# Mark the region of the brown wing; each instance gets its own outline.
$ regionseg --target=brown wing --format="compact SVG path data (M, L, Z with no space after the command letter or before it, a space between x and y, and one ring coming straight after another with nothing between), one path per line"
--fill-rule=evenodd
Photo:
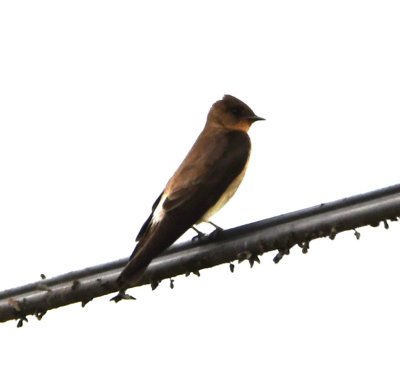
M242 132L230 131L232 132L224 132L217 137L205 141L205 146L202 150L208 150L198 155L188 155L188 162L184 163L167 186L165 191L167 195L163 205L166 215L176 210L191 211L193 224L197 222L218 200L235 178L241 173L247 162L250 152L250 141L248 135Z
M121 274L118 281L121 285L134 284L152 259L158 255L176 241L183 233L197 222L218 200L235 178L241 173L247 162L250 151L250 141L247 133L236 131L220 132L204 136L200 135L195 144L164 190L166 197L163 204L164 215L161 221L153 223L149 218L140 232L139 241L128 264Z

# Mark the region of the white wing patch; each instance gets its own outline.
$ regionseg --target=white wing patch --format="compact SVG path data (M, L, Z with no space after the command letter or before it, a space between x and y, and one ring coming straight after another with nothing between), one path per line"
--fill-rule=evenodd
M163 208L163 204L167 197L164 193L153 213L152 219L152 223L156 223L161 221L165 215L165 211Z

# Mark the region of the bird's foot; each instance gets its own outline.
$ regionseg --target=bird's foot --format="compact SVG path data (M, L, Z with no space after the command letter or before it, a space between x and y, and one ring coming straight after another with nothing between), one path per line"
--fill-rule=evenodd
M205 238L207 235L196 228L197 227L192 226L191 228L196 231L197 235L192 238L192 242L196 242L201 240Z
M210 221L207 222L215 228L215 230L214 231L210 233L209 237L212 239L217 239L223 231L223 229L217 225Z
M202 240L208 236L204 233L199 233L199 234L195 236L192 238L192 242L197 242Z
M223 229L221 227L210 221L206 221L211 225L217 230L222 231Z
M218 238L219 238L223 231L223 229L219 228L217 229L216 229L212 232L209 234L209 238L214 240Z

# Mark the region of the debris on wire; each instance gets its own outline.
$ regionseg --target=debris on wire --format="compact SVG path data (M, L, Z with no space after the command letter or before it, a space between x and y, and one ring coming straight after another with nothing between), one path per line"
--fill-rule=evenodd
M48 311L36 311L34 315L35 315L36 318L40 321L46 313Z
M185 273L185 277L187 277L191 274L193 273L195 275L199 277L200 277L200 273L199 270L195 270L191 271L188 271Z
M356 238L361 238L357 229L364 226L378 226L382 221L385 228L389 229L389 221L396 221L400 216L400 184L382 189L281 215L227 230L214 242L210 237L205 241L193 243L189 241L173 245L150 264L138 286L149 283L153 277L159 281L183 274L191 274L200 275L200 270L228 263L232 273L234 269L233 261L248 260L251 266L260 261L259 256L267 252L278 251L273 259L276 264L298 243L303 253L307 253L311 241L317 238L327 237L334 239L339 232L353 230ZM34 315L39 319L49 310L70 304L81 302L83 306L95 298L118 291L117 277L127 262L127 258L82 269L48 279L42 273L40 281L0 292L0 323L13 319L18 320L18 326L22 326L28 315ZM118 293L112 300L117 302L123 299L136 299L123 291ZM173 288L172 278L169 286Z
M120 302L122 300L136 300L136 298L128 294L124 291L119 291L117 295L110 299L110 301L114 301L116 303Z
M28 320L26 316L23 317L18 319L17 328L21 328L22 327L24 322L28 322Z
M299 245L302 250L303 255L304 254L307 254L310 247L309 245L309 241L305 241L300 244Z
M336 236L337 232L335 227L332 227L329 234L329 239L334 240Z
M93 298L88 298L86 299L81 301L81 305L83 309L87 304L93 300Z
M73 280L71 288L71 290L76 290L78 289L80 285L80 281L78 280Z
M153 291L159 286L160 282L159 280L151 280L150 284L151 288Z
M273 259L273 262L276 264L280 262L284 255L285 255L283 251L279 250L278 251L278 252Z

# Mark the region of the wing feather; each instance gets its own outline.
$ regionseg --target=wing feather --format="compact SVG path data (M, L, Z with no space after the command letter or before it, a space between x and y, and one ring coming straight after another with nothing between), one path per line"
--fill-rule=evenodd
M234 131L214 133L210 131L206 134L201 134L189 153L167 185L153 207L153 213L162 200L162 196L166 196L162 205L163 213L162 221L152 221L152 213L139 231L138 242L128 264L119 277L119 284L136 282L151 260L171 245L188 229L198 222L209 209L215 205L221 196L233 181L245 168L250 152L250 139L246 133L239 131Z

